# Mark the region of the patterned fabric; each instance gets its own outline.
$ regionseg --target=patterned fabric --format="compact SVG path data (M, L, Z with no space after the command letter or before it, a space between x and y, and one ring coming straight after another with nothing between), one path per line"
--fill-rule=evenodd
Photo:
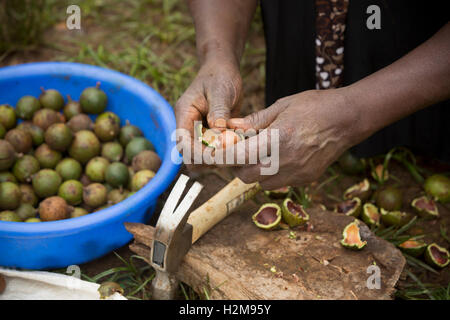
M346 23L346 18L349 0L315 0L316 10L316 41L315 45L316 55L316 88L321 89L336 88L341 86L343 82L344 43L344 39Z

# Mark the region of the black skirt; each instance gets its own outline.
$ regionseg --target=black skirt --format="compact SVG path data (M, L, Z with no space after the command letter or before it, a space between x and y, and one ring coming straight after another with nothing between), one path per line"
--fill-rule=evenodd
M350 0L347 14L344 56L344 85L349 85L392 63L428 39L449 21L450 13L446 10L445 1L377 0ZM279 98L315 88L315 0L262 0L261 2L267 50L266 77L266 104L271 105ZM446 101L427 108L401 120L379 131L352 149L357 155L366 157L384 153L396 146L404 146L420 154L437 158L450 163L450 101ZM369 30L366 26L366 21L369 16L366 12L368 5L378 5L381 10L381 30Z

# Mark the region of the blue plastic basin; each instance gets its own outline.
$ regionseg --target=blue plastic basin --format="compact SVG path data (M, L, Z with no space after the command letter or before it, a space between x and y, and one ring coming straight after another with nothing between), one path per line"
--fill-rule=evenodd
M123 222L147 222L153 213L158 196L171 184L180 167L170 159L175 143L170 137L176 126L173 110L161 95L142 82L118 72L98 67L80 64L50 62L52 63L34 63L2 68L0 70L0 104L15 105L20 97L26 95L39 96L41 87L58 89L64 95L70 94L73 99L78 99L83 89L95 85L97 81L101 81L101 87L108 96L108 109L119 115L124 124L126 120L139 127L147 138L151 141L162 160L162 164L156 175L145 187L129 198L109 208L81 217L60 221L36 223L6 222L0 221L0 266L34 269L44 269L65 267L69 265L85 263L124 245L132 239L132 235L124 228Z

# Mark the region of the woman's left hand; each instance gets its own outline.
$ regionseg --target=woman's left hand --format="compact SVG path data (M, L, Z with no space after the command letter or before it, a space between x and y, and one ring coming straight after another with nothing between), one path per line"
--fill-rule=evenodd
M245 165L235 169L236 175L247 183L259 181L263 188L267 190L274 189L284 186L299 186L316 180L344 151L364 138L358 136L359 128L358 124L359 114L353 106L347 102L345 95L345 89L331 89L321 91L311 90L280 99L268 108L243 118L230 119L228 124L230 128L247 130L251 128L257 130L266 129L278 129L279 135L279 172L274 175L260 175L263 164ZM246 143L246 156L257 150L251 150L251 144ZM275 132L269 131L270 138ZM252 148L257 148L255 143ZM274 141L271 137L268 141Z

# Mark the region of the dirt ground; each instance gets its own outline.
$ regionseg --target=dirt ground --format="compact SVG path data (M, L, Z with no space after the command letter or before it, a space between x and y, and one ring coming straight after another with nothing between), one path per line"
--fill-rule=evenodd
M193 27L184 1L144 1L130 0L124 1L85 1L81 6L83 14L82 31L71 31L66 29L65 22L67 2L63 1L53 5L50 11L55 21L52 28L45 32L43 44L27 50L0 55L0 67L28 62L45 61L70 61L94 64L114 69L131 75L145 82L160 92L173 105L192 80L198 67L195 58L195 39ZM258 13L253 22L242 63L242 72L244 87L244 100L241 114L246 115L264 107L264 68L265 56L264 39L260 14ZM314 203L321 203L331 210L346 188L362 179L362 176L347 176L338 172L338 177L326 185L322 184L330 177L329 173L308 188ZM441 218L429 221L421 220L408 232L412 234L425 234L425 242L435 242L448 248L450 243L441 236L442 230L450 230L450 211L448 207L439 204ZM420 194L421 188L403 167L393 162L389 169L395 179L388 182L397 185L404 191L404 210L410 210L409 203L412 198ZM450 279L450 268L446 268L434 274L426 270L408 265L406 269L411 271L425 284L448 286ZM89 276L97 275L107 269L123 266L122 262L113 253L81 266L83 273ZM421 161L422 166L433 172L449 172L450 168L431 161ZM410 279L405 270L397 289L406 289L418 285ZM205 172L194 175L203 181L208 190L208 175L217 176L217 172ZM126 260L134 254L125 246L115 251ZM161 197L156 212L162 207L167 193ZM145 262L138 262L137 266L145 266ZM220 176L227 177L227 173L219 172ZM157 217L156 213L152 218L153 223Z

